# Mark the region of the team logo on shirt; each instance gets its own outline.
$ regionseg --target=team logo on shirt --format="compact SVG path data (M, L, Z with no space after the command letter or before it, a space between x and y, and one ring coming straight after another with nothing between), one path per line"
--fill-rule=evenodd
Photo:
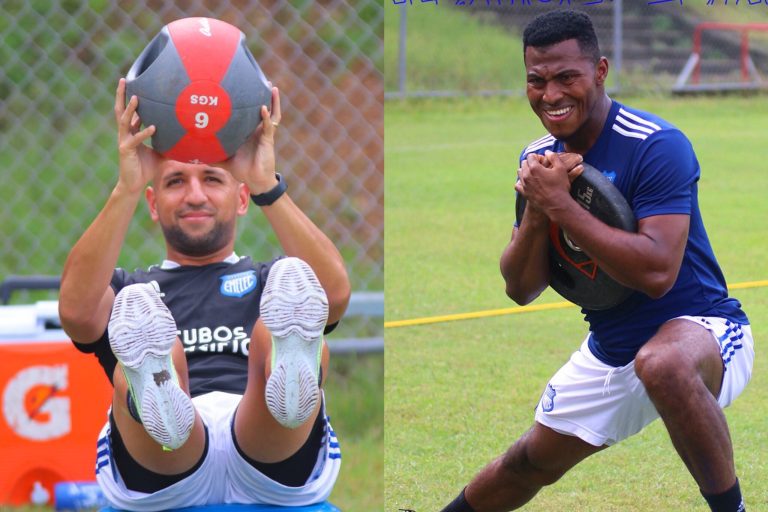
M257 284L257 279L256 272L252 270L219 277L222 281L220 288L220 291L222 295L233 297L242 297L255 289Z
M615 171L602 171L602 173L611 183L615 183L616 176L617 176Z
M541 399L541 407L544 412L551 412L554 408L554 399L556 395L556 391L554 389L551 384L547 384L545 391Z

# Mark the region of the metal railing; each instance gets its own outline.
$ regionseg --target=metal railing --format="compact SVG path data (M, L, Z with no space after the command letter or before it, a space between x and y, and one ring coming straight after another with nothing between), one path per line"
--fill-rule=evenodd
M36 276L11 276L0 283L0 329L0 341L22 340L26 342L49 341L63 341L69 339L61 328L61 324L58 314L58 301L54 300L37 301L33 304L17 305L8 305L14 292L26 290L58 290L60 282L59 276L34 275ZM384 348L383 327L384 305L384 292L353 292L342 325L349 319L361 320L363 334L344 335L337 339L333 334L327 342L333 354L382 352Z

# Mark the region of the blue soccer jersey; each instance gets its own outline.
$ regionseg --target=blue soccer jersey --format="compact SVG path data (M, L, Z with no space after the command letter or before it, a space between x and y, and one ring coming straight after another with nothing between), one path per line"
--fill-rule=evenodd
M653 299L640 292L635 292L624 302L615 307L600 311L582 309L592 333L589 342L592 352L605 363L619 367L630 362L644 343L650 339L665 321L683 315L723 317L741 324L749 324L738 300L729 297L724 277L714 255L702 221L697 195L697 184L700 174L700 167L690 141L680 130L657 116L629 108L614 100L600 136L590 150L583 156L585 161L599 170L610 179L627 200L638 220L655 215L676 214L690 214L689 234L678 278L670 291L660 299ZM548 135L531 143L521 154L520 162L530 153L565 152L564 142Z

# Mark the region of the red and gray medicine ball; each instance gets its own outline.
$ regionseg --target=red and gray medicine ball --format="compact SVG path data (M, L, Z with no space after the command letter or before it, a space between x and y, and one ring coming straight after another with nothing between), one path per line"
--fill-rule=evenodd
M183 162L206 163L220 162L232 156L253 132L260 121L260 107L271 104L271 91L266 78L245 43L245 36L239 29L222 21L209 18L185 18L168 24L154 37L129 70L127 77L127 99L134 95L139 97L138 113L144 126L155 125L156 131L152 138L152 147L166 157Z

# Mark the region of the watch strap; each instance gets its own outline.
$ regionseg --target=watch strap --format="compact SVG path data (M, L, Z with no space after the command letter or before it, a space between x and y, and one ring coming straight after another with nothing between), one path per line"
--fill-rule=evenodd
M285 193L287 186L280 173L275 173L278 183L271 189L267 192L250 196L253 202L258 206L268 206L272 204Z

